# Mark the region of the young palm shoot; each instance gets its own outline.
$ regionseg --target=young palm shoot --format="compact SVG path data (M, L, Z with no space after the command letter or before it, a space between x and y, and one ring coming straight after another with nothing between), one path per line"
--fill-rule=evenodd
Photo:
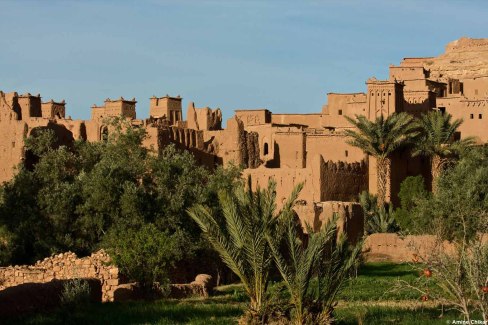
M317 314L314 320L316 324L330 324L334 322L333 314L335 306L337 305L338 295L342 289L346 280L352 272L361 253L363 241L359 241L356 245L351 245L344 234L340 234L337 240L331 242L330 249L325 251L324 255L319 259L318 268L318 285L314 292Z
M307 225L308 241L302 241L297 230L300 226L291 212L280 224L278 235L268 234L267 238L277 267L290 294L292 309L290 317L293 324L328 324L333 322L333 313L337 298L344 282L355 265L362 248L362 242L352 247L346 240L345 236L341 235L337 238L337 227L338 215L335 213L332 219L316 232ZM312 279L317 279L317 286L311 286Z
M291 320L293 324L304 324L312 318L308 309L310 302L309 296L307 296L317 263L323 254L326 246L336 235L335 219L330 222L320 232L315 232L308 226L308 242L306 243L300 239L297 229L301 227L300 223L294 218L293 211L290 211L282 222L283 228L280 235L272 234L268 234L267 238L271 248L276 265L290 294L292 307ZM280 248L283 243L286 248L286 257Z

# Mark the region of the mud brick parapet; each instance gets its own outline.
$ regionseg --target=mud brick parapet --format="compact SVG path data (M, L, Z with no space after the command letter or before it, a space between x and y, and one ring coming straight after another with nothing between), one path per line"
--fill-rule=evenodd
M400 263L427 260L434 254L441 252L449 255L456 254L456 246L452 242L444 241L440 241L435 235L414 235L400 236L394 233L376 233L368 236L365 241L363 247L364 260L371 262L387 262ZM482 243L488 243L488 234L482 234L481 239Z
M65 280L79 278L94 278L100 280L102 291L102 302L114 301L114 293L117 287L120 283L119 270L116 266L111 265L111 260L107 253L101 250L89 256L82 258L78 258L75 253L69 252L58 254L37 262L32 266L12 266L0 268L0 290L22 284L31 283L46 283L55 280Z

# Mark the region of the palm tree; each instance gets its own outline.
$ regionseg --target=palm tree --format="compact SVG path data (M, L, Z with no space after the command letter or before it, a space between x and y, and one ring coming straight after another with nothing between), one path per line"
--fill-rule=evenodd
M367 154L376 158L377 162L377 182L378 206L384 205L386 198L387 183L390 178L390 171L391 156L401 147L413 141L418 135L417 127L413 122L413 116L403 112L401 113L394 113L386 118L382 115L378 116L375 121L370 121L363 115L355 115L355 119L347 116L345 117L357 130L347 129L344 134L350 138L348 144L359 148Z
M413 152L413 156L420 155L430 156L431 162L432 190L435 194L437 190L437 181L442 172L452 159L460 153L465 148L474 144L474 138L469 137L461 140L455 140L454 136L463 121L459 119L452 121L452 116L449 114L444 114L438 111L432 111L424 115L418 120L417 124L421 131L421 134Z
M237 187L234 191L220 191L218 197L224 220L218 221L208 207L197 205L188 210L188 214L199 226L204 234L225 263L240 279L250 300L250 306L249 311L251 319L256 320L265 316L266 296L266 291L268 283L268 277L273 258L265 234L274 232L280 219L289 214L303 185L296 186L290 197L279 212L276 212L276 183L270 179L267 189L257 189L254 193L251 189L251 180L249 177L247 189L242 186Z
M341 291L344 287L345 281L356 267L360 256L363 244L362 240L355 245L351 245L344 233L341 233L336 240L330 242L331 246L319 261L317 268L318 272L318 286L313 290L312 295L314 298L315 307L311 307L311 309L319 310L312 324L333 324L334 320L333 315L334 309L337 304L338 296Z
M336 242L337 226L337 213L320 231L315 232L307 225L308 238L306 242L302 241L297 231L300 225L291 214L280 225L284 226L282 231L266 235L275 260L276 265L290 294L290 300L293 307L290 320L294 324L329 324L332 320L332 313L337 299L337 295L341 288L344 280L353 266L361 250L361 243L349 250L344 235ZM311 283L313 278L317 278L317 285L312 287Z

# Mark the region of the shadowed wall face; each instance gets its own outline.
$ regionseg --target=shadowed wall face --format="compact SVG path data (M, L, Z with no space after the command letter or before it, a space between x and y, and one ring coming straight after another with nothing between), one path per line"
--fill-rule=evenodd
M48 283L54 280L64 280L82 278L88 278L97 279L101 285L100 296L100 301L113 301L114 296L114 292L121 281L119 274L119 270L115 265L110 265L111 259L102 249L88 257L82 258L77 258L76 254L69 252L56 255L38 262L33 266L0 267L0 293L4 289L30 283L37 283L39 284Z

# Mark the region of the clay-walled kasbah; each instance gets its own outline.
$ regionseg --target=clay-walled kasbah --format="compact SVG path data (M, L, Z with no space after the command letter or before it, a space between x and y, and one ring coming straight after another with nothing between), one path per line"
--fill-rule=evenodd
M271 176L278 182L277 195L279 202L286 197L295 183L305 182L297 210L301 219L317 226L335 210L340 209L344 215L354 215L357 205L348 202L356 201L358 193L364 190L376 191L375 161L365 156L362 151L347 144L343 131L351 126L343 116L366 115L369 119L397 112L407 112L416 116L433 109L451 114L455 118L462 118L464 122L460 129L459 137L473 136L481 143L488 141L488 39L462 38L448 44L445 53L437 57L405 58L396 66L390 66L388 80L367 79L365 92L344 94L327 93L327 102L319 112L310 114L275 114L266 109L238 109L223 130L221 110L206 107L198 108L191 101L187 107L185 121L180 96L151 97L150 102L150 117L144 120L136 119L136 99L106 99L102 105L91 106L91 120L74 120L65 117L65 101L42 101L40 95L9 93L0 92L0 182L7 181L13 177L17 165L25 160L24 139L37 129L52 128L65 144L76 140L101 141L109 131L105 117L122 116L130 120L134 126L145 127L148 135L145 145L157 151L170 143L193 152L199 163L209 166L233 162L245 167L244 176L251 175L254 186L258 184L264 187ZM430 174L428 162L423 158L412 158L405 151L392 159L392 170L388 193L389 199L395 203L399 185L406 176L423 174L428 180Z

